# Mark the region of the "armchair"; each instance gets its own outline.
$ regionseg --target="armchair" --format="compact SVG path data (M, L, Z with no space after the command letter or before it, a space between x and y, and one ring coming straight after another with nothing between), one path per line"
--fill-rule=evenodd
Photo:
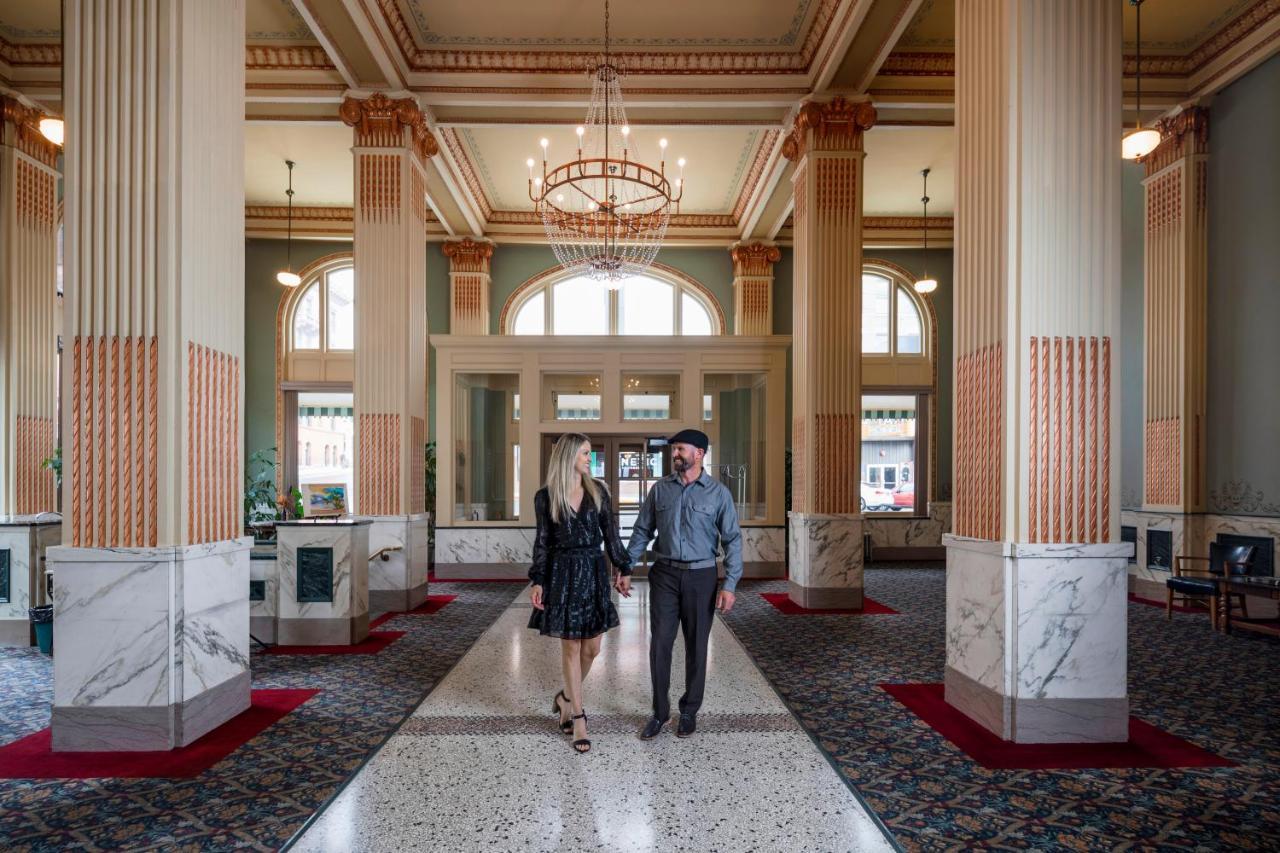
M1218 599L1221 593L1219 579L1224 576L1248 575L1255 557L1255 546L1227 546L1211 542L1208 557L1179 555L1174 558L1173 576L1166 581L1166 619L1171 619L1176 597L1184 602L1208 606L1213 629L1217 630L1221 616ZM1231 607L1230 597L1239 598L1242 615L1248 616L1245 595L1230 592L1226 606ZM1203 569L1189 564L1204 563Z

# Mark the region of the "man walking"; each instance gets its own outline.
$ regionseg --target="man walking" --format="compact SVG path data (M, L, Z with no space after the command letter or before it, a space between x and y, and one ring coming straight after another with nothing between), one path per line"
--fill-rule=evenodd
M694 733L705 687L707 646L716 607L726 613L734 606L736 585L742 575L741 534L731 491L704 471L703 460L709 445L708 437L698 430L683 430L670 439L673 474L655 483L647 495L634 526L628 550L633 564L638 563L656 532L655 561L649 572L651 645L650 664L653 698L653 715L640 734L643 740L657 736L670 718L669 689L672 650L678 625L683 635L685 647L685 691L679 702L680 719L676 735L686 738ZM717 545L723 548L726 576L723 588L717 595ZM615 584L625 596L630 592L630 577L620 576Z

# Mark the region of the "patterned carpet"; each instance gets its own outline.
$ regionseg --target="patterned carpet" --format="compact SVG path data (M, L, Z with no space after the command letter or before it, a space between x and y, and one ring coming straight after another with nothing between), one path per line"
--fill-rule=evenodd
M1280 640L1237 633L1230 637L1212 634L1205 616L1176 614L1170 624L1161 609L1134 603L1129 608L1131 714L1239 763L1236 768L1170 770L988 771L965 756L877 686L880 682L941 682L945 660L945 579L941 569L885 568L867 571L866 594L902 612L899 616L785 616L757 593L785 591L785 582L743 582L737 606L725 621L840 771L908 850L1023 849L1101 850L1122 849L1280 850L1280 728L1277 724Z
M278 850L341 785L506 608L521 588L519 584L447 583L432 584L432 593L455 593L459 598L435 615L394 617L384 628L405 631L407 635L376 656L303 657L254 655L252 660L254 688L312 688L322 692L202 775L191 779L127 779L30 781L0 780L0 848L6 851L85 850ZM7 743L48 725L52 688L52 662L33 649L0 649L0 743Z

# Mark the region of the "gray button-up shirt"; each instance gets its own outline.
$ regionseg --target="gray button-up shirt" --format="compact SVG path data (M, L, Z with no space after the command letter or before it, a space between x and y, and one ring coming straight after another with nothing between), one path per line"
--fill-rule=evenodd
M715 560L718 551L717 542L723 549L726 576L723 589L733 592L742 574L742 540L735 506L729 489L704 471L698 479L687 487L676 473L657 481L649 491L636 520L628 549L632 563L638 563L656 532L657 538L654 553L657 558L685 562Z

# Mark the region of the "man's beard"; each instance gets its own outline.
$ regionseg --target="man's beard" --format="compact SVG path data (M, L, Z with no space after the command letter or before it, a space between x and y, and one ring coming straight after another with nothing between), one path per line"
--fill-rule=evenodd
M672 468L678 473L682 473L691 467L691 463L683 458L675 455L672 460Z

